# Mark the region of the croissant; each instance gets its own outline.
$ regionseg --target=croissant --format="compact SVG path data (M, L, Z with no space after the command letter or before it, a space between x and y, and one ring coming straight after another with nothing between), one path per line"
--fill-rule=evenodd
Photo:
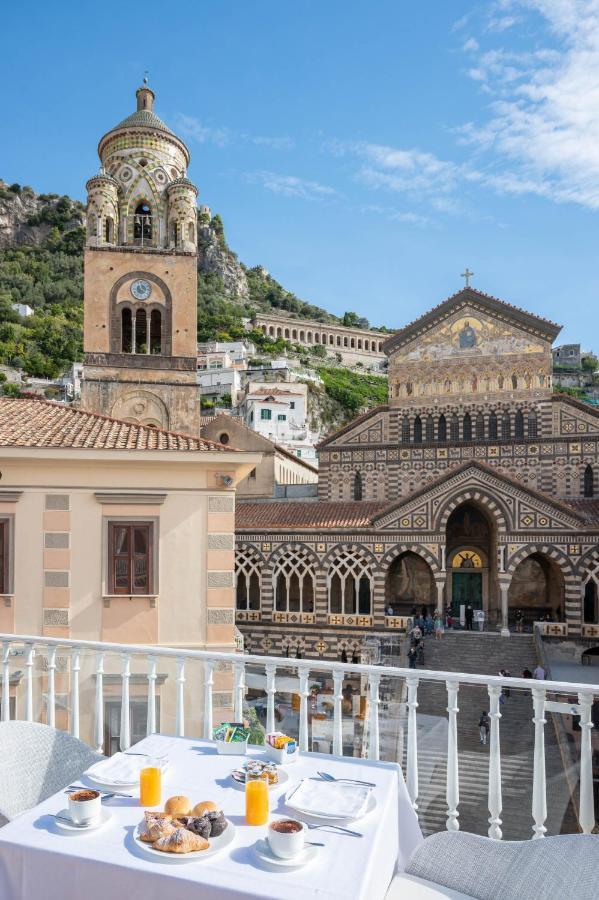
M160 838L152 844L153 848L159 851L174 853L186 853L204 850L209 847L209 842L200 836L193 833L184 828L177 828L170 833Z
M162 813L147 811L145 813L145 827L139 836L142 841L152 843L158 839L171 833L175 830L175 826L172 821L172 816Z

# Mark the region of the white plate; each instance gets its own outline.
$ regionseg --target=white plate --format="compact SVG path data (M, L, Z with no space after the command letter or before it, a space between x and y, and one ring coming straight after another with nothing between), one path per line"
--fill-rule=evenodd
M158 859L163 862L190 862L211 857L220 852L230 845L234 841L236 834L235 826L228 820L228 825L224 832L218 837L208 839L210 845L207 849L183 854L172 853L156 850L148 843L141 840L139 836L141 831L145 825L145 822L140 822L136 827L133 836L135 840L136 846L151 856Z
M133 781L111 781L96 775L90 772L86 772L83 776L94 784L103 788L110 790L120 791L125 790L130 790L139 786L139 773ZM167 762L161 769L162 778L168 773L169 766Z
M286 783L289 779L289 774L279 768L278 773L278 782L273 784L269 784L269 791L273 791L276 790ZM236 780L231 773L230 777L232 786L239 790L245 790L245 784Z
M271 849L267 839L262 839L257 841L253 848L256 855L261 861L277 867L286 868L296 868L301 867L312 861L317 855L320 848L315 846L306 845L302 852L291 858L287 859L276 856Z
M101 813L98 817L89 824L84 826L77 825L71 821L66 821L67 818L70 819L69 810L67 809L60 810L59 815L66 818L53 818L56 826L67 833L81 833L94 831L106 824L112 817L112 813L110 809L103 806Z
M285 797L285 805L296 812L309 819L316 819L318 822L342 825L357 821L370 814L377 807L377 800L372 792L369 797L365 811L360 817L350 816L341 817L318 813L303 809L301 807L294 805L292 799Z

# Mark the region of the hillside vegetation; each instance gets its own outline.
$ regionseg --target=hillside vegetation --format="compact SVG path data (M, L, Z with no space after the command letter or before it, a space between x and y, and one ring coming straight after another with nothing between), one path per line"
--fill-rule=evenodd
M54 194L38 195L30 188L0 181L0 363L21 369L30 377L55 378L83 357L83 285L84 211L81 203ZM243 322L257 311L276 310L288 315L364 328L370 327L368 321L351 311L339 318L289 292L261 266L249 268L238 261L235 253L228 247L221 217L216 215L209 219L200 217L197 224L200 247L198 267L198 341L224 341L248 338L255 343L259 356L264 359L285 353L296 355L306 367L322 369L326 392L334 403L336 418L343 409L348 417L357 410L384 401L383 377L351 374L343 369L322 367L327 354L324 347L315 346L312 351L281 339L272 339L258 330L247 332ZM32 316L22 317L12 308L15 303L27 304L35 311ZM334 357L330 359L331 366L340 365Z

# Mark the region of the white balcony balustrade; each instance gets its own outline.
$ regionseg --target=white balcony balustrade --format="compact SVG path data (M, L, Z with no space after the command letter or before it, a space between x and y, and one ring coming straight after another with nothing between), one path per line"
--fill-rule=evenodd
M593 783L593 704L599 697L599 685L565 683L390 667L248 655L1 634L2 656L0 695L2 722L14 718L46 722L74 734L105 753L128 749L132 743L153 731L210 738L213 721L246 718L254 706L253 725L263 716L265 730L283 729L297 737L302 752L327 749L339 756L349 753L374 759L391 758L402 765L410 798L418 815L422 814L424 760L435 740L443 763L426 780L443 777L445 807L438 824L452 830L460 829L460 793L471 774L461 760L459 722L465 711L472 721L480 712L467 701L468 690L475 688L487 698L490 721L488 753L480 755L486 794L478 799L484 809L484 829L494 840L506 836L506 810L502 800L509 792L505 741L499 741L506 709L502 703L506 689L527 709L532 753L527 779L528 837L543 838L547 831L548 807L546 745L549 711L561 705L554 700L565 697L580 721L579 763L565 780L578 789L568 795L575 807L577 827L588 835L595 826ZM419 698L429 686L445 699L442 715L432 716L419 712ZM423 740L421 719L433 724ZM291 696L291 700L279 705L276 696Z

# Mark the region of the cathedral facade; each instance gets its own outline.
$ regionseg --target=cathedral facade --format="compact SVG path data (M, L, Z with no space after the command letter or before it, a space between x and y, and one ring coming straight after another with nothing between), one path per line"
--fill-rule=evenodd
M88 410L143 425L149 425L198 435L200 420L197 374L197 255L196 188L185 175L190 157L187 147L153 111L154 93L145 82L136 92L137 110L101 137L98 149L101 171L88 181L87 234L84 263L84 379L82 387L82 406Z
M509 636L516 610L521 610L527 623L547 618L555 633L590 636L599 635L599 410L553 391L551 346L561 327L468 286L387 339L384 348L389 360L389 403L370 411L320 443L319 502L238 503L236 529L237 555L237 621L250 651L319 657L360 657L371 635L386 635L404 627L413 608L443 609L451 605L456 616L467 603L483 612L487 626Z

